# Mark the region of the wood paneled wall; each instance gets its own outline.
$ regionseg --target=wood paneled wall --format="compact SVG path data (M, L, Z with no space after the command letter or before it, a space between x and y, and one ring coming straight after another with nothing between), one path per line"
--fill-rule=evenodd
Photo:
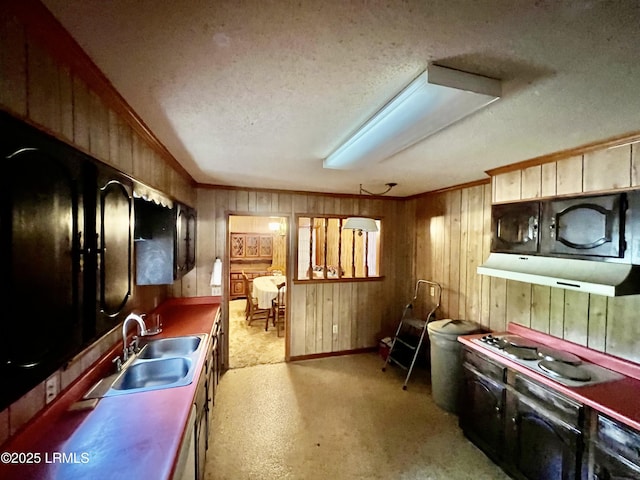
M472 320L494 330L502 330L506 327L504 309L504 305L496 299L496 287L489 278L478 275L476 269L488 256L490 244L490 221L491 187L488 183L469 187L465 187L431 195L413 200L415 212L415 267L416 277L437 282L442 286L441 308L436 313L438 319L447 318Z
M343 197L297 193L283 193L236 189L199 188L197 205L199 220L198 236L196 295L205 295L210 293L209 281L214 258L218 256L223 259L226 279L228 274L227 240L227 219L229 214L250 215L270 215L286 217L291 227L288 231L288 272L290 279L295 266L295 218L297 214L369 215L383 218L383 279L378 281L327 283L289 283L290 327L288 338L288 354L292 357L342 351L375 346L379 338L392 332L400 317L402 307L409 297L414 280L411 273L413 246L412 226L413 220L409 203L392 199ZM228 285L223 286L224 299L228 298ZM332 333L335 324L339 332Z

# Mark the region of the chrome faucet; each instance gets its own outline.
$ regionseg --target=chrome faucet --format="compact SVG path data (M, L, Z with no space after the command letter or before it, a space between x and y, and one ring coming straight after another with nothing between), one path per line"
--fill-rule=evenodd
M127 346L127 329L129 324L132 320L138 323L139 330L139 336L145 336L147 332L146 326L143 318L144 314L140 315L134 313L130 313L123 322L122 330L123 344L123 362L126 362L130 354L134 353L137 346L138 336L134 337L131 348Z

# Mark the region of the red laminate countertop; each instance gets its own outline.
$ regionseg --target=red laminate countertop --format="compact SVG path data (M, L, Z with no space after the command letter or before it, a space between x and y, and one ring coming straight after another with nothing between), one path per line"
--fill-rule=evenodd
M465 345L484 354L517 371L525 373L539 382L546 385L631 427L640 431L640 365L615 357L539 332L514 323L508 325L508 333L515 334L535 341L550 347L570 352L590 362L620 373L626 377L620 380L580 387L570 387L562 385L554 380L513 361L472 340L481 337L485 334L462 336L457 339Z
M69 411L68 407L83 396L93 384L112 369L111 359L121 352L122 345L118 344L78 380L21 432L3 446L2 452L24 452L17 463L6 463L6 457L0 464L0 479L26 480L122 479L126 478L163 480L171 478L186 428L197 385L197 381L204 367L205 355L201 356L195 370L194 380L190 385L146 392L102 398L93 410ZM219 297L197 297L167 300L156 311L162 315L163 331L152 339L197 334L210 334L220 303Z

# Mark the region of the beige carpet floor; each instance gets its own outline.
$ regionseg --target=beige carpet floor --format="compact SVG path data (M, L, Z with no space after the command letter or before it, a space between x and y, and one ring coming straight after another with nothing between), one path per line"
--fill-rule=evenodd
M464 480L509 480L507 476L478 449L465 438L457 424L457 417L442 410L432 401L428 375L424 372L413 376L407 391L401 389L405 373L393 368L381 373L382 360L375 354L360 354L297 362L263 365L227 371L221 380L213 411L205 474L205 480L376 480L416 480L421 479Z
M245 319L245 310L246 300L234 300L229 302L229 368L233 369L264 364L270 364L284 362L285 345L284 336L278 337L276 329L270 325L269 330L265 332L265 321L255 321L249 326Z

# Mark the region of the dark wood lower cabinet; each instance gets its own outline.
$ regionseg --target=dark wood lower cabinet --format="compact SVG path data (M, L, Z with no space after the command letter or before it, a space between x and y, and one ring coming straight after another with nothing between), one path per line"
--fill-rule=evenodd
M459 419L460 425L470 439L477 445L491 458L495 460L500 458L504 441L504 421L505 417L504 410L505 404L506 386L491 379L466 363L463 368L464 389L466 393L464 401L465 408L461 409Z
M508 459L512 466L512 470L515 476L529 480L547 480L551 479L566 480L576 480L581 478L582 434L579 429L562 421L546 410L539 404L531 401L522 395L516 393L509 395L508 422L509 426L506 437L509 454Z
M584 446L583 433L584 407L570 399L520 374L507 369L477 352L465 349L463 353L463 383L461 403L460 425L465 435L514 478L520 480L577 480L586 479L586 470L583 466Z
M591 440L589 444L590 456L590 480L635 480L640 479L640 432L631 429L604 415L594 412L592 424L593 424Z
M196 437L195 442L195 479L200 480L204 479L206 461L207 441L209 430L208 426L209 414L207 398L207 376L204 370L199 380L196 395L196 401L195 401L197 412L195 434Z

